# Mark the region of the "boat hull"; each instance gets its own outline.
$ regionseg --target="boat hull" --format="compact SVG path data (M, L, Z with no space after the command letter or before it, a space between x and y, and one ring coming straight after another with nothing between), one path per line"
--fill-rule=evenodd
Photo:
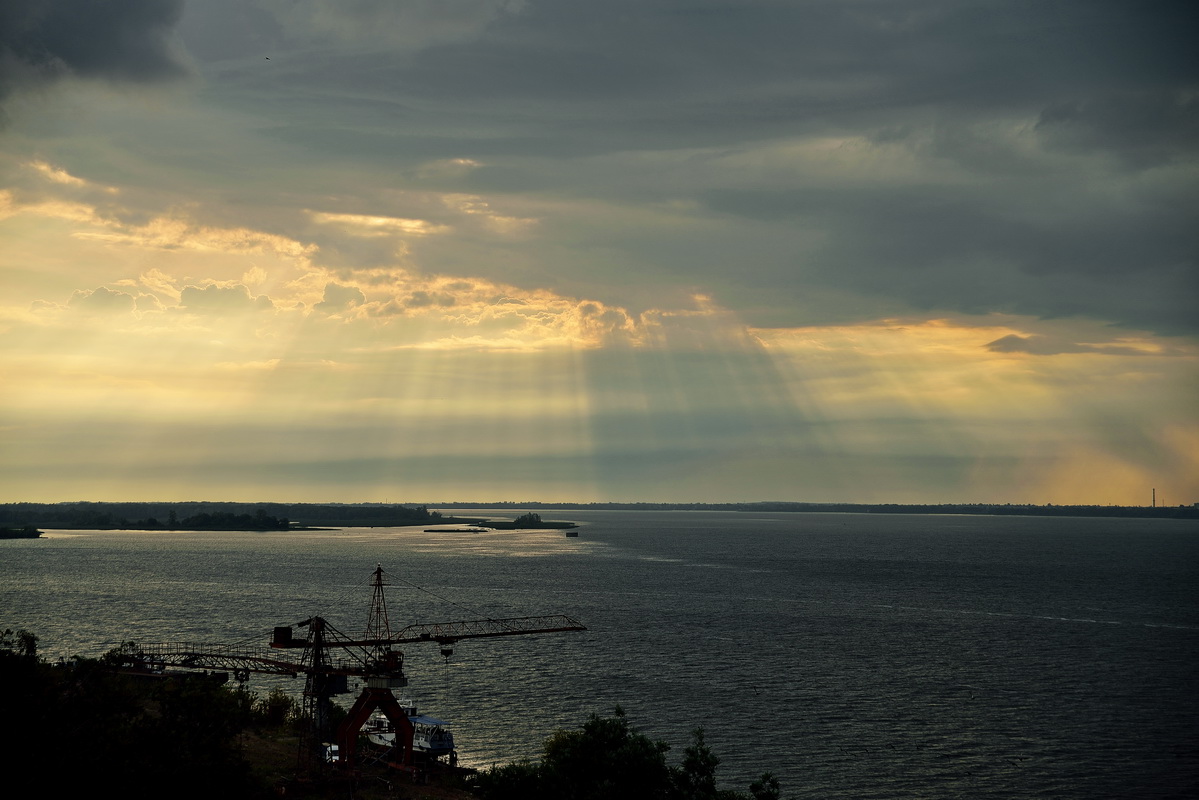
M410 714L408 718L413 728L413 752L435 758L453 753L454 749L453 735L446 727L447 723L437 718L419 714ZM395 733L389 720L381 715L375 715L361 731L372 745L389 749L395 745Z

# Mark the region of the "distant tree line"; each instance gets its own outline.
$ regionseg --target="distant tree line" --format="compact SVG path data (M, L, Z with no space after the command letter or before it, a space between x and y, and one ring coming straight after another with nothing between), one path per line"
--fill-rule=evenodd
M23 527L27 526L54 529L241 530L286 530L294 525L311 526L354 527L414 525L441 519L440 513L421 506L413 508L396 505L328 505L261 503L257 504L202 502L165 503L113 503L70 502L53 504L29 503L0 504L0 526Z
M956 504L878 504L771 501L740 503L714 503L602 502L584 503L524 501L458 501L438 504L444 508L530 508L568 510L696 511L820 513L952 514L1027 516L1120 517L1180 519L1199 519L1199 505L1162 506L1146 506L964 503Z
M153 516L131 518L115 513L100 504L77 504L67 508L55 507L48 509L21 509L17 513L24 513L36 520L39 526L46 528L126 529L143 530L232 530L265 531L287 530L291 527L288 519L267 515L263 509L257 509L254 513L204 512L180 518L174 509L168 509L164 519Z
M410 506L391 504L308 504L193 502L170 503L125 503L71 502L53 504L27 503L0 504L0 527L13 528L180 529L203 530L224 529L283 530L290 526L317 527L393 527L455 521L424 505ZM442 503L443 508L497 508L660 511L678 510L789 513L962 514L1016 516L1103 517L1199 519L1199 506L1126 506L998 504L875 504L776 502L732 503L564 503L483 501ZM250 516L255 523L264 518L276 520L281 527L246 526L230 520ZM537 520L541 527L574 527L570 525L540 522L540 515L530 510L516 521L525 524ZM214 521L223 518L228 524Z

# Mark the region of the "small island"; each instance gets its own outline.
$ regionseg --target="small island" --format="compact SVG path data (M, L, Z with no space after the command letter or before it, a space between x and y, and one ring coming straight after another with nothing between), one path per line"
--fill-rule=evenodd
M578 528L578 523L559 521L543 521L538 513L528 512L511 521L502 521L490 520L481 523L492 529L499 530L553 529L560 530Z
M41 538L43 532L32 526L26 526L20 528L0 527L0 539L30 539Z

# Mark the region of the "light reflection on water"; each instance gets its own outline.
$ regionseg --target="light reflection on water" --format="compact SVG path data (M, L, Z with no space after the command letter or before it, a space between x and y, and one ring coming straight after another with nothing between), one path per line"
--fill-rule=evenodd
M545 735L621 704L642 731L671 743L676 759L698 725L721 760L722 783L740 789L768 768L782 778L785 797L1182 797L1199 779L1198 701L1190 687L1199 646L1199 534L1192 525L1164 521L606 512L577 512L571 518L588 522L577 539L558 532L425 533L419 528L273 533L53 532L44 541L0 541L0 626L34 630L48 655L98 655L123 640L268 641L271 628L322 613L344 632L366 626L370 571L380 562L394 581L388 598L393 630L417 622L566 613L588 624L589 632L461 642L447 664L433 646L406 651L412 694L423 708L454 723L463 763L483 765L537 755Z

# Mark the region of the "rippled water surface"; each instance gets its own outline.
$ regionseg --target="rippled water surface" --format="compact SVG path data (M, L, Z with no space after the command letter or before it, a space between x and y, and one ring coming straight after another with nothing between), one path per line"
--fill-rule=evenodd
M461 642L447 665L434 647L412 646L406 653L412 693L425 710L453 721L463 763L482 765L537 755L545 735L621 705L641 731L671 743L676 758L700 725L721 761L722 785L740 789L766 769L781 777L785 796L846 798L1189 797L1199 782L1199 697L1199 531L1194 523L1146 520L653 512L551 512L586 523L577 539L556 532L426 533L417 528L269 533L50 532L44 541L0 541L0 625L37 632L46 655L98 655L122 640L268 641L271 627L321 614L347 633L365 628L371 570L380 562L394 581L389 597L393 630L412 622L567 613L586 623L588 632Z

